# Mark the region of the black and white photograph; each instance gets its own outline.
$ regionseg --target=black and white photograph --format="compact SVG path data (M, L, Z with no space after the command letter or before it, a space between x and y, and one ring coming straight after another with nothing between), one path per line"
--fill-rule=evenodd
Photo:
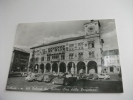
M6 89L8 91L38 92L61 93L123 93L123 89L122 76L120 56L118 43L117 38L117 31L115 21L115 19L89 19L87 20L82 20L60 21L24 23L18 24L15 37L10 66L7 82Z

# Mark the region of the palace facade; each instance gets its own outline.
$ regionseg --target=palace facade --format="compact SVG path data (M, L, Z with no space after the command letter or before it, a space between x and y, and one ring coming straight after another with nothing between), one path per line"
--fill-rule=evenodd
M83 72L87 74L90 73L101 73L102 67L102 62L103 62L102 58L102 54L103 50L102 51L103 45L103 39L100 38L100 23L101 22L92 20L89 22L84 24L84 34L81 36L77 37L73 37L60 40L45 44L40 45L35 47L32 47L31 50L29 62L29 69L31 69L35 72L40 72L40 71L45 73L48 72L58 72L56 73L65 72L69 72L75 74L79 74L77 73Z

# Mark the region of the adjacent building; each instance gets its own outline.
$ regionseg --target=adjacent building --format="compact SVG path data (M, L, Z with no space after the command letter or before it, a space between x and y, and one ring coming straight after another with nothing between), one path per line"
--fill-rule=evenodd
M89 22L84 24L84 34L81 36L77 37L73 37L60 40L51 42L51 43L44 44L37 46L31 48L31 50L29 62L29 69L35 72L56 72L58 73L63 72L71 72L69 73L77 74L81 72L87 73L101 73L102 67L102 62L103 62L102 58L102 54L103 50L102 51L103 45L103 39L100 38L100 22L98 21L93 21L93 20Z
M25 51L22 49L14 47L12 57L12 59L10 67L10 72L13 72L11 71L16 72L26 72L28 68L28 64L30 53L29 53L26 51Z
M119 50L117 49L113 49L115 50L107 50L103 52L104 66L104 67L103 71L107 73L120 73L120 63L119 54Z

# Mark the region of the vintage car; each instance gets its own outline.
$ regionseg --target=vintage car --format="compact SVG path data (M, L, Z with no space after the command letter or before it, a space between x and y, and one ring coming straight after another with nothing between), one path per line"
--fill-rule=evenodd
M61 72L57 75L59 76L63 76L64 74L65 73Z
M32 82L30 81L35 81L40 74L36 73L30 73L30 75L29 73L27 77L25 77L25 81Z
M42 81L47 82L51 82L52 79L56 77L52 74L48 73L43 74L45 73L43 73L39 75L36 79L37 81L42 82Z
M98 79L110 79L110 76L109 75L105 73L100 73L102 74L98 74Z
M54 84L58 84L69 85L71 83L76 82L77 78L78 77L72 77L60 76L62 77L57 77L52 80L53 85Z
M50 82L56 77L52 74L46 74L48 75L44 75L43 81L46 82Z
M94 80L98 79L98 75L94 73L95 74L90 74L86 75L86 78L89 80Z
M36 80L40 82L43 81L44 75L43 73L39 75L36 79Z

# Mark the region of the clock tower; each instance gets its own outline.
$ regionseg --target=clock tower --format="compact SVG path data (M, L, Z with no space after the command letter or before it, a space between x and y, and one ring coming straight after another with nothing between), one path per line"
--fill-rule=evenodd
M100 25L99 21L96 21L92 20L88 23L84 24L85 34L87 36L97 34L99 33L99 29Z
M84 41L86 46L84 46L84 50L85 56L88 62L91 62L91 64L89 63L87 64L88 68L88 72L91 73L100 73L102 68L102 50L103 52L102 48L103 48L101 41L100 32L100 26L101 28L100 23L98 20L93 21L95 20L91 20L90 22L84 24L84 29L85 39Z

